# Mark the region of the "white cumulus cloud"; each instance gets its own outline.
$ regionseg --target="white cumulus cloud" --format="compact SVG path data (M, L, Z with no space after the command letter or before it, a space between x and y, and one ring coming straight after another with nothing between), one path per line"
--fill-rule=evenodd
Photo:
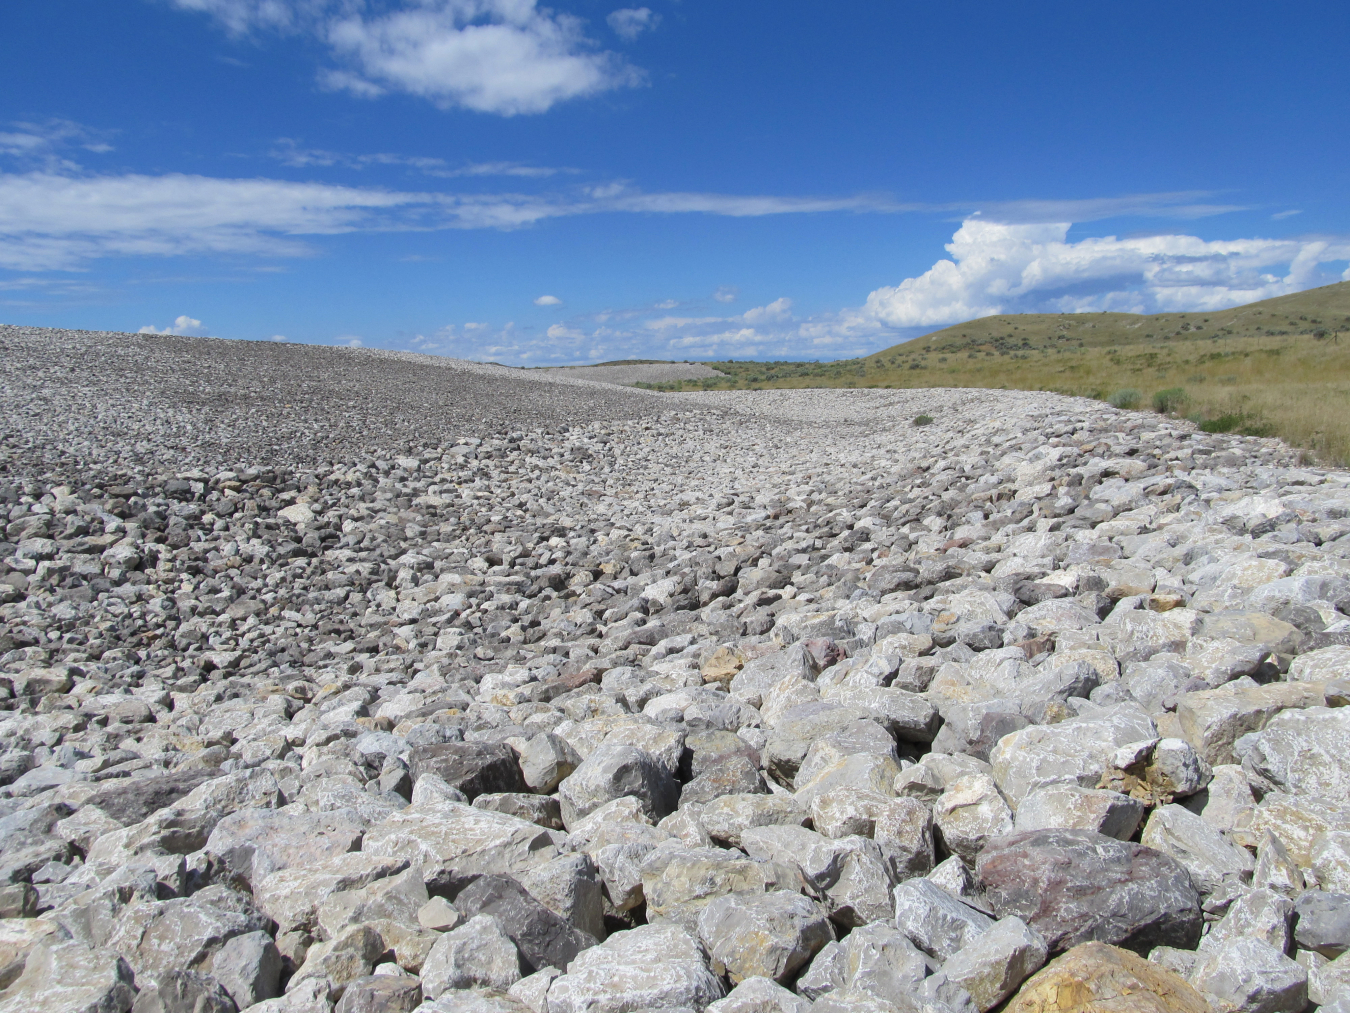
M855 324L870 321L890 328L937 325L1006 312L1076 312L1110 310L1141 313L1218 309L1298 291L1331 280L1323 276L1318 266L1350 258L1350 242L1343 238L1203 240L1190 235L1166 234L1119 238L1113 235L1068 242L1069 223L1011 225L969 218L946 247L952 258L940 260L924 274L871 292L862 308L848 316Z
M544 112L559 102L641 83L642 74L613 53L602 51L584 33L581 19L537 6L535 0L401 0L371 10L359 0L172 0L180 8L210 14L235 36L262 31L309 34L326 44L336 63L319 74L324 85L363 97L377 97L391 91L413 94L444 108L457 107L506 116Z
M964 221L946 248L950 256L918 276L873 291L862 306L798 316L788 296L732 316L647 316L650 310L606 311L550 327L545 342L524 331L464 333L451 354L479 358L490 343L495 360L516 363L578 362L631 357L681 359L841 359L866 354L923 332L976 317L1009 312L1170 312L1215 310L1350 278L1350 268L1337 272L1350 257L1350 239L1345 237L1209 240L1182 234L1067 239L1070 225L998 222L975 218Z
M724 285L717 288L713 293L713 297L717 302L726 303L734 302L738 296L739 292L739 287Z
M202 328L202 321L186 315L179 315L173 322L171 326L160 329L150 325L142 326L137 333L143 334L166 335L176 335L181 336L199 334Z
M541 307L554 306L562 305L562 300L556 296L550 295L542 295L533 300L534 304Z
M780 298L762 307L756 307L746 311L741 317L749 324L760 324L775 321L783 321L791 318L791 312L792 300L785 297Z
M618 9L610 13L606 20L610 27L618 36L626 41L632 41L647 31L653 30L660 21L660 15L646 7Z

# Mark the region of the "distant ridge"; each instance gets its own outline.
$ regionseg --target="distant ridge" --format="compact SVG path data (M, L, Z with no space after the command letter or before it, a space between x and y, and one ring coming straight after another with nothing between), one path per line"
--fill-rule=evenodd
M1184 335L1191 338L1215 334L1222 336L1254 336L1315 333L1319 329L1350 332L1350 282L1342 282L1223 310L1163 313L1148 315L1125 313L1000 314L962 322L874 353L866 359L885 359L900 354L913 354L928 351L960 351L981 346L1012 347L1066 344L1099 347L1159 341Z

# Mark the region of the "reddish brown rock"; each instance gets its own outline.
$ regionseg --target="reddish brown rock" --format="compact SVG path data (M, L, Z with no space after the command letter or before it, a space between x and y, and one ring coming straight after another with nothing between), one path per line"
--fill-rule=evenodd
M1107 942L1142 951L1160 944L1193 949L1200 938L1202 919L1198 894L1187 871L1176 861L1152 849L1085 830L1050 829L1018 833L990 840L979 856L977 870L987 900L999 917L1016 915L1044 936L1052 953L1089 941Z

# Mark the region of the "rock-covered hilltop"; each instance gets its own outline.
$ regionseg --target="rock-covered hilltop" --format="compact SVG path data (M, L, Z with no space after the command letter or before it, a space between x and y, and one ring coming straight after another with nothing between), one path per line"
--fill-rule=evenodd
M629 1011L1039 1013L1080 1009L1268 1013L1350 1008L1350 474L1305 468L1279 443L1194 433L1187 424L1052 395L977 391L807 391L665 396L509 378L368 354L307 351L307 369L348 368L371 406L370 427L307 407L313 439L292 439L291 388L335 386L334 376L256 376L254 396L190 409L193 427L156 435L201 358L145 344L147 382L121 390L79 351L116 340L5 331L0 619L0 1011L339 1013L625 1013ZM378 417L406 374L436 417L422 443ZM473 385L502 418L535 420L495 431L477 406L451 435L457 393ZM250 452L248 434L282 434Z

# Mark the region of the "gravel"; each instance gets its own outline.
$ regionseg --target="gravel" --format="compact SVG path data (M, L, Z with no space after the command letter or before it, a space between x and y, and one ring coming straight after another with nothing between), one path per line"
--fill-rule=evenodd
M721 377L727 375L702 363L685 362L671 363L661 362L572 367L553 367L544 371L549 376L626 385L642 382L651 383L676 380Z
M243 462L323 465L370 453L404 451L502 429L552 427L578 420L635 418L657 412L655 397L642 391L545 376L538 372L402 352L201 338L0 326L0 428L3 452L40 472L63 466L135 468L162 465L220 470Z
M1341 911L1347 882L1350 682L1350 474L1309 467L1279 441L1197 433L1188 423L1047 393L965 390L648 393L585 380L394 353L178 338L3 328L0 464L0 1010L158 1007L170 1000L273 1013L339 1009L658 1010L723 1008L837 1009L1038 1007L1045 982L1090 965L1169 1006L1296 1010L1335 1001L1347 977L1339 921L1313 932L1295 912Z

